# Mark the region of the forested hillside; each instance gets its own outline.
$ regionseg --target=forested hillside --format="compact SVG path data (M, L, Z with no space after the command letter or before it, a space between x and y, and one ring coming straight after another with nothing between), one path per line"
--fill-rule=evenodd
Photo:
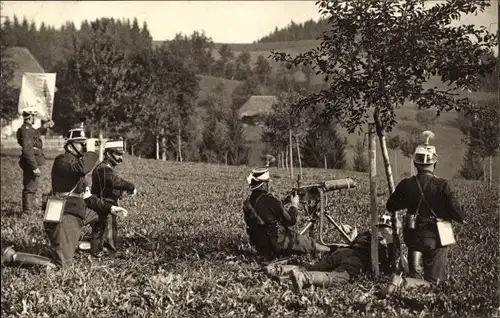
M303 40L312 40L316 39L321 36L322 33L327 30L328 24L326 19L321 19L317 21L311 19L303 23L296 23L293 21L285 27L279 29L276 27L274 31L263 37L257 40L257 43L279 42L283 42Z

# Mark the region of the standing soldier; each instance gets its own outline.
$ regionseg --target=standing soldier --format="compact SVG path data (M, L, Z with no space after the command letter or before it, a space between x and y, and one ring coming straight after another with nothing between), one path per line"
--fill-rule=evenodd
M447 236L444 231L440 233L438 226L449 226L449 221L453 220L462 223L465 215L447 180L434 175L437 159L435 146L429 146L429 139L435 137L431 131L425 131L422 135L426 140L424 144L417 147L414 154L414 164L417 170L417 175L409 178L403 179L398 185L387 201L386 206L387 211L392 212L407 209L403 233L405 243L408 247L410 272L410 276L416 276L416 268L420 252L423 262L424 280L431 282L443 281L445 277L449 245L454 242L444 242L453 235L449 230Z
M24 111L22 114L25 122L22 125L17 131L16 135L18 143L22 148L22 152L20 157L19 164L23 172L22 210L22 213L29 214L34 213L34 203L39 184L39 178L41 174L40 168L44 163L43 144L40 135L45 133L47 129L53 127L53 120L42 121L42 126L34 130L33 125L38 112L34 111Z
M295 225L297 218L299 200L299 196L295 195L291 197L291 206L288 211L283 206L281 201L268 192L269 172L269 168L257 168L252 171L247 179L251 193L249 197L244 201L243 209L250 242L256 248L258 252L269 258L294 253L303 253L326 252L330 251L329 247L320 244L316 242L310 237L298 234L288 227Z
M91 193L109 203L117 206L119 200L124 192L133 195L137 192L134 184L119 177L114 170L115 167L123 162L123 156L125 152L124 148L124 144L121 139L116 141L107 141L104 148L104 160L95 167L92 173L92 182ZM104 243L111 251L116 251L117 235L117 221L115 215L108 216L104 216L92 224L92 232L91 253L95 256L100 256Z
M72 263L74 254L77 247L84 221L91 218L87 213L97 213L101 218L105 218L109 213L118 214L126 216L128 212L124 209L102 200L91 194L85 176L91 171L98 159L98 154L95 153L95 144L87 145L87 139L82 128L71 130L64 147L66 153L56 156L52 169L52 191L51 195L66 200L60 222L45 222L44 226L50 242L54 261L60 266L64 267ZM86 210L88 208L95 211Z

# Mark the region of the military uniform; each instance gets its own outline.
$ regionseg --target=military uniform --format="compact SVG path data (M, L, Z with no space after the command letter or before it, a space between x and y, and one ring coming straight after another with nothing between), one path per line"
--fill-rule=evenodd
M260 188L252 191L251 195L245 200L243 209L247 226L247 232L249 235L250 241L260 253L270 257L274 255L279 256L294 253L307 253L316 251L316 242L311 238L307 236L301 235L293 231L288 227L295 225L297 218L297 208L293 206L289 208L288 213L284 213L285 210L280 200L267 192Z
M69 152L65 152L55 158L51 173L52 179L52 195L67 197L64 213L60 223L44 223L45 230L51 245L52 255L55 263L64 267L72 263L75 251L77 247L84 221L88 217L87 208L94 210L88 213L96 213L102 217L106 216L111 210L112 204L104 201L92 195L86 196L84 194L87 188L87 183L84 176L91 171L98 159L98 155L94 152L86 152L81 158ZM76 184L75 195L66 196Z
M114 205L118 206L118 201L121 196L123 191L130 193L134 192L135 186L133 183L127 181L118 176L114 169L110 165L105 162L100 162L94 169L92 173L92 182L91 193L101 199ZM116 250L117 236L117 225L116 216L102 215L104 216L92 225L92 253L95 254L102 250L103 246L103 237L105 232L107 233L105 239L106 243L112 250Z
M20 157L19 164L23 172L22 209L24 213L34 213L34 206L35 196L39 186L39 176L35 175L34 170L39 169L44 163L43 144L40 135L45 133L47 129L43 126L35 130L30 123L24 122L22 126L17 131L16 135L18 143L22 148L22 152Z
M309 271L314 271L331 272L332 277L338 278L341 280L347 280L351 277L354 277L363 272L371 272L371 231L365 231L367 232L360 233L348 247L341 247L326 255L322 260L315 264L305 266L305 269ZM382 273L390 273L390 254L392 249L390 246L379 244L378 247L379 267ZM343 272L347 272L347 276L343 274L338 274Z
M294 265L269 265L265 267L264 271L273 276L282 276L288 274L292 280L292 282L297 289L301 290L303 286L313 285L318 286L327 287L348 282L352 278L357 276L363 272L371 272L371 242L372 236L371 231L367 231L358 235L348 247L340 247L329 253L317 263L301 267ZM390 226L385 223L378 225L384 227L389 230L385 235L380 232L378 234L379 243L378 245L379 267L383 273L388 273L391 271L390 255L392 248L392 236L388 242L386 237L391 234Z
M413 177L404 179L398 184L395 190L389 198L386 204L387 211L392 212L399 210L406 209L409 215L416 215L415 229L411 229L406 226L403 231L405 243L409 250L409 255L414 251L418 251L422 253L424 275L424 279L428 281L444 280L446 276L445 271L449 246L441 246L436 224L436 216L441 219L448 221L454 220L458 222L463 222L465 215L447 180L437 177L431 172L423 170ZM430 206L422 202L418 211L416 211L421 197L420 190L416 182L420 184L426 200Z

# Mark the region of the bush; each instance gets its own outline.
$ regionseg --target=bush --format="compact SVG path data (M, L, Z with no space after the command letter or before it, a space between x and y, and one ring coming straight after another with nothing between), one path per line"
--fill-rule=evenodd
M364 153L365 149L362 141L358 139L355 146L354 150L353 169L356 171L363 172L367 172L369 168L369 164Z
M484 171L481 159L477 154L476 150L472 147L469 146L465 155L463 161L459 174L464 178L470 180L478 180L482 179L484 175Z

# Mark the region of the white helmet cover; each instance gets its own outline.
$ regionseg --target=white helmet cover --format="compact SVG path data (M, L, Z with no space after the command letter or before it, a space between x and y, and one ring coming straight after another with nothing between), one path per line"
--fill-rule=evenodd
M251 190L253 190L259 187L263 182L267 182L270 180L269 169L267 168L254 168L247 178L247 183L248 183Z
M413 159L416 164L421 164L430 165L436 163L438 155L437 155L435 146L429 146L429 140L435 137L434 133L430 131L424 131L421 136L426 139L425 140L424 144L417 146L415 150Z

